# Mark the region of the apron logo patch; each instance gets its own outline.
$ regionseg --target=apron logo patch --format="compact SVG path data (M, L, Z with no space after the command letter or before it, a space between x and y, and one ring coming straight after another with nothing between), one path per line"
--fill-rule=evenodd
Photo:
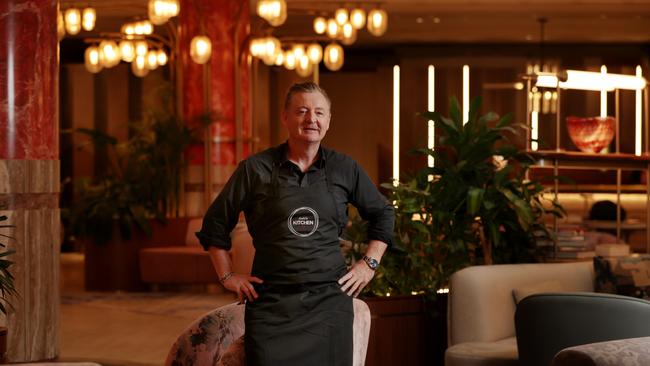
M288 219L287 225L290 231L295 235L301 237L307 237L313 234L318 229L319 217L316 211L309 207L300 207L292 212Z

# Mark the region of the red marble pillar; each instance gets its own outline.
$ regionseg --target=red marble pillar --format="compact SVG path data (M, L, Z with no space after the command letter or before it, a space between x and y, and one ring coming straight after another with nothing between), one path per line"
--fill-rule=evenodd
M240 159L244 158L250 153L247 142L251 134L251 119L249 105L249 69L247 59L250 12L248 1L234 0L181 0L179 43L179 61L181 65L179 79L183 118L188 124L195 125L200 117L210 114L213 122L209 129L209 135L213 142L211 146L211 160L206 163L204 157L204 145L191 146L187 154L190 165L185 184L185 200L186 216L202 216L205 210L204 188L206 180L204 164L210 164L211 198L216 193L229 177ZM208 36L212 44L212 56L205 66L194 63L190 56L190 44L193 37L202 34ZM237 140L242 141L239 156L237 152ZM237 122L239 112L240 128Z
M7 215L13 228L0 229L0 233L12 236L15 240L8 240L8 247L17 250L10 258L14 263L12 271L19 296L9 298L14 310L3 320L8 328L8 361L29 361L55 358L58 353L59 301L59 280L60 216L58 206L59 181L58 112L58 75L57 0L2 0L0 6L0 215Z

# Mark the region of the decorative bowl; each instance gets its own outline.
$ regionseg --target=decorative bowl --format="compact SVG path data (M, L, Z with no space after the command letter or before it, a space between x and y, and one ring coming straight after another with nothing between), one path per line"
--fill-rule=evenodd
M566 118L567 128L571 139L577 148L586 153L598 153L609 145L614 137L616 120L614 117L589 117L585 118L571 116Z

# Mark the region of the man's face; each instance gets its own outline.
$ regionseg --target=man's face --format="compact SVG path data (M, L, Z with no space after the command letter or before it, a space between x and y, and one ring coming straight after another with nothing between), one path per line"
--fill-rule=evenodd
M327 100L320 92L310 92L306 93L297 93L292 96L290 104L282 113L282 122L287 128L290 140L302 142L313 143L319 142L324 138L330 123L330 108Z

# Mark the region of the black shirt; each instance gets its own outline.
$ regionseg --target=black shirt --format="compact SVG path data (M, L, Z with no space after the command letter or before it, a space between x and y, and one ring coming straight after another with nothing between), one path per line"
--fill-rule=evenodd
M272 167L274 162L280 166L278 178L280 185L306 187L325 179L325 163L332 179L332 190L335 197L338 214L341 222L347 222L347 204L350 203L357 208L362 218L368 221L368 239L381 241L391 246L393 241L394 209L380 193L362 168L351 157L323 147L319 148L319 159L304 173L300 171L299 167L288 159L286 154L287 142L254 155L241 162L221 192L208 209L204 218L201 231L196 234L206 251L211 246L227 249L231 248L230 233L237 223L241 212L248 216L253 202L261 197L271 180Z

